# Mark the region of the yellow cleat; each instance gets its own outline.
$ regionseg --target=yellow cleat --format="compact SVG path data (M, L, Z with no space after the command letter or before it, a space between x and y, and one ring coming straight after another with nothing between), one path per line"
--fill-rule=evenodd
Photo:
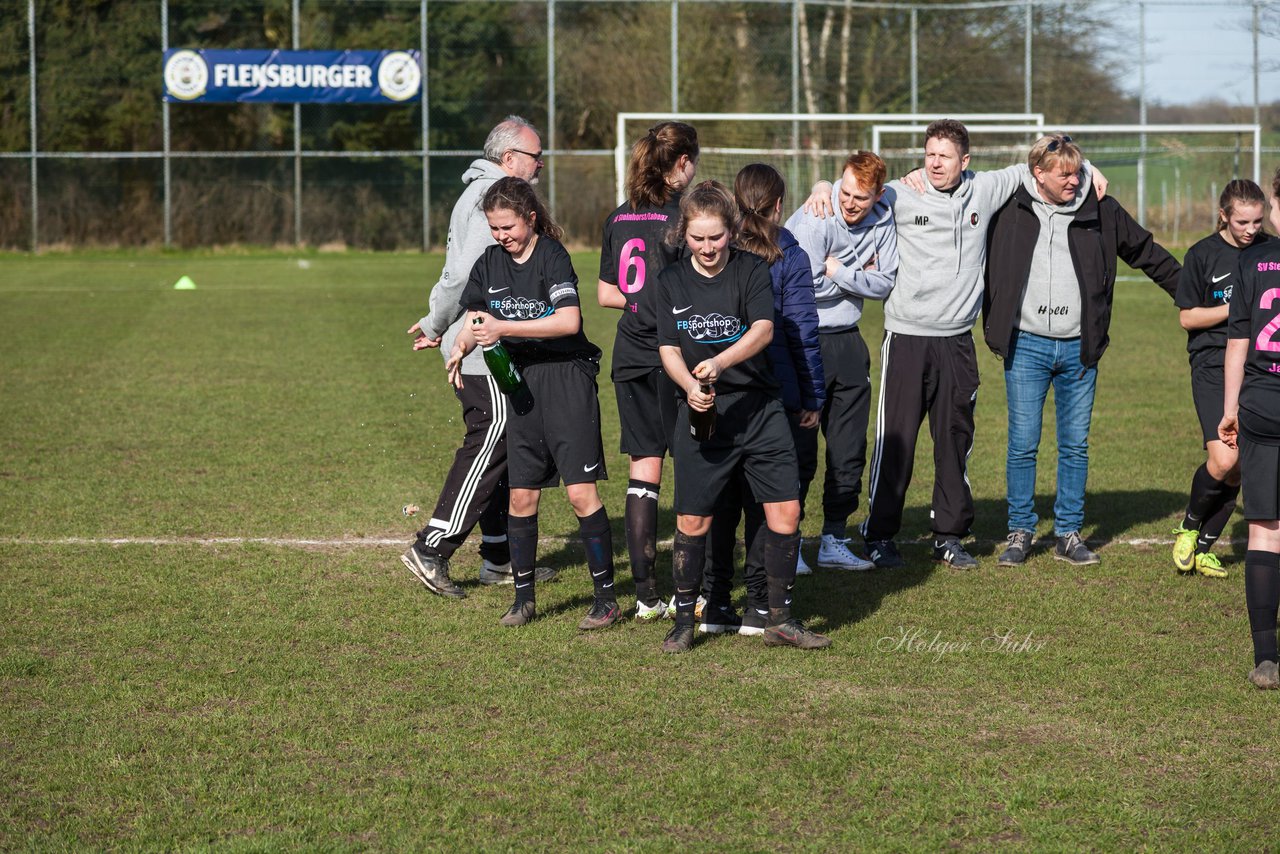
M1199 534L1197 530L1179 527L1173 530L1175 541L1173 548L1173 562L1176 569L1181 573L1189 573L1197 569L1196 541Z
M1194 558L1195 569L1198 573L1204 576L1214 578L1224 578L1228 577L1228 572L1223 568L1219 559L1216 555L1207 552L1196 554Z

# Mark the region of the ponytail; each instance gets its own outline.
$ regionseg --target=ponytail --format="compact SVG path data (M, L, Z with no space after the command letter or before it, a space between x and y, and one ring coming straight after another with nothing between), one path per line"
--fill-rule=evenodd
M779 244L780 228L773 215L785 193L785 183L781 175L771 166L760 163L751 163L738 172L734 182L734 195L742 215L741 231L737 239L737 246L761 256L771 265L784 256Z

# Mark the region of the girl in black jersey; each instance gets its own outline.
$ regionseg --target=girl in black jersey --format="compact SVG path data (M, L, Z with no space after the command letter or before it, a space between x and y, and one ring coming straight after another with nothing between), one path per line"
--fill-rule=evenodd
M1280 241L1272 240L1244 250L1239 257L1238 279L1230 299L1224 372L1224 413L1218 429L1219 440L1238 451L1245 511L1249 529L1245 569L1245 593L1256 663L1248 678L1258 689L1280 688L1276 633L1277 609L1280 604ZM1272 226L1280 233L1280 169L1273 178L1269 215Z
M485 195L482 207L497 245L488 248L474 266L460 301L470 321L458 337L446 367L454 384L461 386L460 362L477 343L487 348L501 342L522 374L532 399L531 407L514 408L507 426L510 502L508 533L515 587L515 602L500 621L506 626L523 626L536 615L534 577L538 532L537 512L541 490L563 482L578 520L595 591L595 602L578 627L586 631L615 624L620 613L615 594L611 535L608 517L599 497L595 481L606 478L595 378L601 353L583 334L576 278L568 253L558 241L561 233L527 182L508 176L496 182Z
M664 269L659 277L656 307L660 353L666 373L686 395L679 408L671 447L675 465L677 528L673 549L673 576L676 593L676 624L663 642L663 651L677 653L692 648L694 637L694 609L702 578L707 536L713 512L726 485L742 472L766 516L763 551L768 588L769 617L763 636L767 645L790 645L809 649L829 646L829 639L808 630L789 613L798 552L799 488L795 447L766 349L773 338L773 293L768 264L760 257L730 246L741 218L733 196L717 182L704 182L681 198L677 235L692 253ZM699 443L690 430L690 411L703 412L716 409L715 434Z
M625 511L627 545L636 589L636 619L655 620L667 616L668 608L658 595L653 574L656 553L658 497L664 456L668 449L674 422L677 391L663 371L658 353L653 294L658 273L679 256L679 249L664 241L678 220L680 194L692 181L699 152L696 129L682 122L661 122L633 145L627 172L627 201L609 215L604 224L597 298L601 307L621 309L611 368L621 427L621 452L631 456Z
M1178 571L1219 578L1228 576L1217 557L1210 550L1234 511L1241 481L1237 451L1220 441L1216 432L1223 413L1223 368L1229 303L1240 277L1238 263L1242 250L1268 239L1262 230L1265 195L1255 182L1237 179L1227 184L1220 197L1217 231L1194 244L1186 253L1175 299L1180 309L1180 323L1187 331L1193 398L1202 428L1207 459L1193 475L1189 503L1182 523L1174 532L1173 562Z
M767 349L796 447L800 480L800 517L803 521L804 492L816 469L817 442L816 433L826 394L814 282L809 258L792 233L780 225L786 183L778 170L764 163L750 163L735 176L733 191L742 219L734 245L762 257L769 264L774 304L773 339ZM722 506L716 509L708 538L708 553L703 588L705 600L697 627L707 633L763 634L768 618L767 581L762 558L764 513L741 478L722 494ZM740 619L730 604L738 522L746 511L744 576L748 602Z

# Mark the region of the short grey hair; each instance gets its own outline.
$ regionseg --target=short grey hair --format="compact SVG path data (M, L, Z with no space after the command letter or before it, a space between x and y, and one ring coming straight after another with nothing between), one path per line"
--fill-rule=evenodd
M484 144L484 159L497 163L501 162L501 158L507 151L517 148L520 143L520 134L526 129L540 136L536 128L529 122L520 116L510 115L491 130Z

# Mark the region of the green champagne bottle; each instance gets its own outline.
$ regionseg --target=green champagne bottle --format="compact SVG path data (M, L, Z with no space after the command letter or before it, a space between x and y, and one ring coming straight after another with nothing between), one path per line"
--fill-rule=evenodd
M482 347L484 360L501 391L508 396L514 396L525 391L525 382L521 374L513 362L509 353L500 340L490 345ZM477 316L473 321L473 325L483 324L483 318Z

